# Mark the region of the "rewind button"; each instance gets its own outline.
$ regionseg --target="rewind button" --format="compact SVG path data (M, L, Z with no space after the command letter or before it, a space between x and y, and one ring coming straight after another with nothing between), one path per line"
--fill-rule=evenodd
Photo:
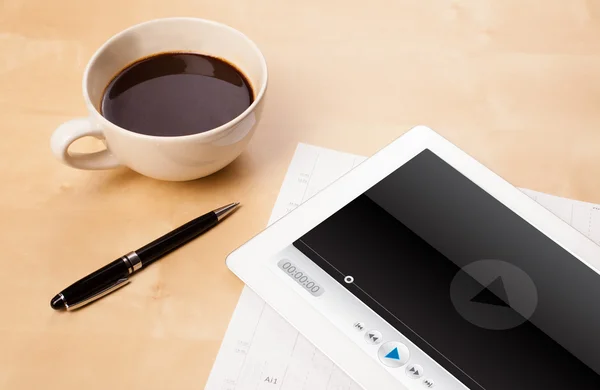
M370 330L372 331L368 331L365 335L365 339L367 343L374 345L380 344L381 342L382 337L381 333L376 330Z

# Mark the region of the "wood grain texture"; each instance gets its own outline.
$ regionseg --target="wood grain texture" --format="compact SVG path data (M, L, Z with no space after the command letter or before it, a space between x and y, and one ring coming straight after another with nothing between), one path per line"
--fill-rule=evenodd
M108 388L171 389L203 388L243 284L224 266L224 256L264 228L296 144L300 141L368 156L416 124L427 124L515 185L600 204L600 1L575 0L483 0L445 1L373 0L369 1L185 0L154 1L134 0L3 0L0 4L0 216L1 259L0 292L5 302L0 327L0 389L38 388L104 390ZM93 52L110 36L135 23L164 16L194 16L220 21L243 31L259 44L268 61L270 80L263 120L246 152L226 169L205 179L183 183L157 182L125 169L97 172L78 171L59 164L50 154L49 137L56 126L72 117L86 115L81 92L82 71ZM49 298L72 281L204 212L232 201L241 201L244 205L231 219L136 276L130 286L76 313L56 313L49 308ZM97 149L98 143L84 139L76 145L81 150Z

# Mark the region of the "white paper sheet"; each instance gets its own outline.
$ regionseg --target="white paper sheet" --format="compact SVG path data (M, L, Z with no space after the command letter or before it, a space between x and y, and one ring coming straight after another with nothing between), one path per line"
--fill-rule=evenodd
M230 323L206 386L205 390L359 390L362 389L283 319L249 288L245 286ZM365 159L364 157L304 144L299 144L287 172L270 219L269 225L280 218ZM529 190L523 189L526 194L600 245L600 205L571 200Z

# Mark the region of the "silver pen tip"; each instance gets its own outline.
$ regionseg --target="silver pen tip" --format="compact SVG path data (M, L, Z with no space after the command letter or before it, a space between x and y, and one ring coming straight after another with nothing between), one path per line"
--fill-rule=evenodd
M235 202L219 208L214 210L214 212L216 215L218 219L218 221L220 221L224 218L230 214L239 206L240 202Z

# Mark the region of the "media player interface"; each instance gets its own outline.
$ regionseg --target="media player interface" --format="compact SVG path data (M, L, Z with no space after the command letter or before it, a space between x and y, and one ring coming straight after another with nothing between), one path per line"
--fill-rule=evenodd
M490 390L573 389L600 389L600 276L427 149L401 167L296 241L293 245L407 337L469 388ZM401 360L401 351L390 346L382 360L392 362Z

